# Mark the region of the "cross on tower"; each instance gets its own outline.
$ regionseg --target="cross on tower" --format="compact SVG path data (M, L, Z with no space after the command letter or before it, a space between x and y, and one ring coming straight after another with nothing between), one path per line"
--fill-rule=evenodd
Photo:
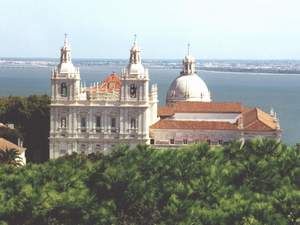
M67 33L65 33L64 35L65 37L64 42L65 46L68 42L67 39Z

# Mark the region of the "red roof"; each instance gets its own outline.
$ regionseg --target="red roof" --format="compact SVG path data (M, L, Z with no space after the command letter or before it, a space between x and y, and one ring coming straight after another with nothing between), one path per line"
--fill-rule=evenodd
M15 149L19 154L23 153L26 149L27 148L20 147L13 143L3 138L0 138L0 151L3 150L1 151L9 149Z
M158 112L161 119L156 123L151 126L151 129L185 129L216 130L232 130L255 131L275 131L279 130L279 128L276 119L270 115L264 112L258 108L251 108L251 109L243 107L240 103L214 103L192 102L178 102L170 106L159 107ZM168 117L173 116L175 112L198 113L239 113L241 117L236 123L232 123L219 121L195 121L175 120L162 117Z
M158 115L161 116L170 116L175 115L173 114L177 112L180 113L241 113L246 110L240 103L234 102L191 102L185 101L187 102L177 102L167 106L159 107L158 110Z
M254 131L260 130L261 131L269 131L276 130L277 128L277 123L272 116L264 112L258 108L254 108L247 111L242 114L243 122L243 126L245 130Z
M121 81L118 75L114 73L104 79L99 86L99 87L96 86L89 89L92 92L96 92L97 90L98 89L100 93L115 93L115 92L119 93L121 88Z
M204 121L185 121L175 120L163 119L154 124L149 128L154 129L189 129L214 130L238 130L237 124L233 124L228 122L224 122Z
M170 107L166 106L161 106L163 107L158 107L158 115L161 117L171 116L174 115L174 109Z

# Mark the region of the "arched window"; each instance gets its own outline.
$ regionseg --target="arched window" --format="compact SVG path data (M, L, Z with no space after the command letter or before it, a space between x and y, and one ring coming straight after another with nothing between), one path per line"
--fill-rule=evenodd
M61 91L60 89L61 93L61 97L67 97L67 87L66 83L61 83Z
M135 84L133 83L134 84L130 84L130 97L132 98L136 98L136 96L137 88Z

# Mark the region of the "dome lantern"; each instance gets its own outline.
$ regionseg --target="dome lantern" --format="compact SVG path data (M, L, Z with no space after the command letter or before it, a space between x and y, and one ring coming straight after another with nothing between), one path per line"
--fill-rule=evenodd
M167 93L166 100L167 104L169 104L180 101L190 101L207 102L211 102L211 98L210 93L205 83L196 73L195 66L196 62L194 57L190 55L190 46L188 43L188 54L184 57L183 62L183 69L180 74L172 83Z
M188 44L188 50L187 54L183 60L183 69L181 73L183 75L189 75L194 74L196 73L195 64L195 59L194 57L190 55L190 44Z

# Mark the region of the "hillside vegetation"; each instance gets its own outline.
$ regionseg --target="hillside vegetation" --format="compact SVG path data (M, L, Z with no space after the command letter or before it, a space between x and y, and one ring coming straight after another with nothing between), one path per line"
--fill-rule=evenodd
M15 143L17 138L15 136L24 138L24 145L27 149L26 154L27 161L37 163L46 161L49 157L49 141L48 141L50 126L50 100L49 96L45 95L33 95L28 97L16 97L12 96L6 97L0 97L0 122L5 123L14 123L16 130L16 135L12 135L11 132L6 132L4 129L0 130L0 137L3 137Z
M292 147L270 140L257 139L243 143L233 142L223 147L210 147L205 144L187 146L177 150L158 150L143 145L130 150L127 146L119 146L109 155L94 154L87 156L75 154L67 156L41 164L29 164L24 167L16 167L8 165L0 165L0 224L59 224L134 224L138 225L157 224L166 225L183 224L227 225L242 224L246 225L255 224L274 224L279 225L300 224L300 154L297 147Z

